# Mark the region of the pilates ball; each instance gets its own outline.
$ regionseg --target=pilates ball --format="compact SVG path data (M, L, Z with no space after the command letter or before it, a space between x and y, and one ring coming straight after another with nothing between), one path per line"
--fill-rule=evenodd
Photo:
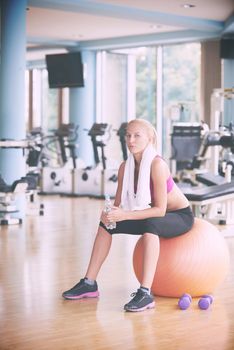
M224 238L217 228L209 222L199 218L195 218L193 228L183 235L175 237L169 239L160 237L160 252L154 277L151 290L154 295L169 297L181 297L185 291L193 297L199 297L213 292L217 286L221 284L226 276L229 268L230 259L228 247ZM141 236L135 247L133 257L133 265L136 276L139 282L142 280L143 268L143 241Z
M184 296L180 298L178 302L178 305L181 310L185 310L188 309L191 303L190 298L186 296Z
M211 303L210 304L210 299L206 297L203 297L199 300L198 305L201 310L207 310L209 307Z

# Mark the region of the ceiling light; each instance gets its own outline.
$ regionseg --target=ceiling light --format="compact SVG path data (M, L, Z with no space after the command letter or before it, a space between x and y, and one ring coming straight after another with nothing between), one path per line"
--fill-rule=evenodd
M196 6L192 4L186 3L187 4L183 4L180 6L187 9L188 8L192 8L196 7Z

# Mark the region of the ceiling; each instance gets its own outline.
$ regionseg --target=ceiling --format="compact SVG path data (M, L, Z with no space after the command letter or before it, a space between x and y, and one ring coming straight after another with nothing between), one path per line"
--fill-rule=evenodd
M120 48L161 43L168 43L217 38L221 37L224 33L234 33L234 0L145 0L38 0L29 0L27 11L27 41L28 51L32 52L40 49L77 47L84 49ZM189 9L182 6L188 3L195 6Z

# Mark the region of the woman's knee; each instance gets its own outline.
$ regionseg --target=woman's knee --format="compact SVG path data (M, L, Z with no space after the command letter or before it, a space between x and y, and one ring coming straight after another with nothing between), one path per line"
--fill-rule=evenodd
M99 225L97 233L97 236L109 237L112 238L112 236L105 227L104 227L100 225Z
M146 241L159 241L159 236L156 234L148 232L144 232L146 233L143 233L143 240Z
M145 219L142 227L145 233L150 233L158 235L157 234L157 229L158 227L160 231L160 229L162 224L160 220L162 218L147 218L149 219Z

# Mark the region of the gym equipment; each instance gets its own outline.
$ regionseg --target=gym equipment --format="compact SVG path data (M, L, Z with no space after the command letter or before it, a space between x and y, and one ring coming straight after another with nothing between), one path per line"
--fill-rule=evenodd
M234 212L234 128L232 122L227 126L223 126L224 99L234 99L234 89L218 89L213 91L211 98L211 114L212 130L205 133L202 140L198 153L194 155L192 161L187 167L185 172L190 173L190 180L193 179L190 183L197 186L203 184L210 187L202 187L195 189L191 187L185 187L180 183L182 190L191 203L195 215L199 217L205 218L215 223L224 224L230 224L234 223L233 210ZM207 157L207 151L211 154Z
M187 293L183 294L180 298L178 302L178 305L181 310L184 310L188 309L191 304L192 300L192 298L190 294L185 294Z
M126 160L128 156L127 152L126 139L125 141L126 129L128 124L129 123L125 122L121 124L117 132L117 134L119 137L120 142L122 151L123 159L124 160Z
M43 145L40 158L43 165L41 171L41 193L46 194L73 194L74 169L76 169L76 161L77 155L76 155L78 132L77 134L78 127L71 123L69 124L63 124L50 135L48 135L42 139Z
M234 182L229 183L225 183L220 185L198 188L184 188L183 191L184 194L190 202L193 211L195 216L207 219L215 223L222 224L230 224L234 223L234 219L233 215L234 209Z
M89 166L83 169L76 169L74 173L74 194L77 195L100 197L103 198L107 195L114 196L116 191L117 185L117 169L108 169L106 165L106 159L104 150L106 146L106 142L109 137L110 133L110 126L106 123L94 123L88 133L91 138L93 149L95 163L95 167Z
M210 295L204 295L199 299L198 303L198 307L202 310L207 310L213 302L213 297Z
M32 147L35 145L35 142L31 140L15 140L5 139L1 139L0 142L0 148L19 148L23 150L27 148Z
M198 152L201 142L201 134L202 128L199 123L175 123L173 126L173 130L171 136L171 163L172 173L174 177L177 173L177 172L182 170L186 168L190 163L194 155Z
M26 175L22 177L18 180L14 181L12 185L7 185L0 175L0 213L2 217L0 220L0 224L2 225L21 224L23 219L19 218L12 217L12 214L20 212L17 208L15 203L17 195L21 194L25 194L26 198L29 196L30 198L30 202L34 202L34 197L37 191L38 187L39 177L40 177L38 173L33 171L29 171ZM22 149L24 156L26 151L30 153L31 150L36 148L38 141L33 138L29 138L25 140L15 140L5 139L0 140L0 148L7 148ZM43 204L40 204L39 214L43 216L44 210Z
M16 206L15 203L15 198L18 194L25 193L29 186L29 184L26 177L22 177L21 179L14 181L12 185L7 185L0 175L0 214L1 216L0 221L0 225L6 225L21 224L23 219L19 218L12 217L12 214L18 213L19 211Z
M42 156L43 155L42 151L43 147L43 132L41 127L38 127L31 130L31 131L27 133L27 139L29 142L33 142L29 147L29 151L27 156L26 163L30 168L38 168L47 164L47 160L45 158L45 164Z
M225 124L224 112L231 118L229 123L233 122L233 116L230 116L227 109L224 108L227 106L227 103L230 103L231 110L233 114L233 108L234 92L234 88L229 89L214 89L211 96L211 130L218 131L222 131L222 128ZM210 169L211 173L217 175L219 172L219 166L222 154L220 158L220 146L218 145L211 148L211 156Z
M234 136L233 119L231 115L229 125L225 125L224 120L225 105L227 105L227 102L232 103L230 110L233 110L234 88L230 89L214 89L211 96L211 120L210 131L203 128L203 131L201 135L201 141L199 149L189 158L193 160L188 162L184 168L179 181L189 182L193 185L197 185L201 182L209 186L217 184L222 182L222 178L223 176L226 182L231 182L234 175ZM172 144L173 148L172 157L172 166L176 162L179 154L181 159L184 152L187 153L195 142L193 136L191 140L191 145L189 145L189 140L183 139L181 138L180 129L172 133ZM172 169L173 177L177 174L173 167ZM175 137L175 142L173 141Z
M151 290L156 295L170 297L180 297L186 291L193 297L199 296L206 294L212 293L217 286L220 285L226 276L229 266L229 251L225 240L216 227L203 219L195 218L194 224L191 230L185 234L180 236L168 239L160 238L160 253L154 278ZM133 255L133 265L136 276L139 282L141 281L142 271L143 250L142 243L142 238L140 238L135 247Z
M222 179L226 182L231 182L232 176L234 173L234 131L232 123L227 127L223 127L218 131L211 131L206 133L203 138L198 152L193 158L191 163L187 165L187 170L193 170L197 172L196 176L196 180L209 186L217 183L210 183L210 172L207 171L199 173L198 169L204 168L204 164L207 168L209 166L208 161L207 155L207 151L213 147L219 146L219 159L218 163L215 161L218 167L213 174L213 178L216 177L215 181Z
M199 169L200 167L206 160L205 156L208 148L219 147L221 148L222 152L219 151L220 159L218 163L215 161L218 165L219 169L213 173L209 172L197 174L196 176L197 186L199 181L199 183L208 186L208 187L201 186L196 188L192 187L187 187L181 186L182 191L191 203L195 216L205 218L215 223L224 224L230 224L234 223L233 210L234 212L234 179L233 175L234 163L234 131L231 123L228 128L221 128L224 130L217 132L208 132L205 136L203 140L198 154L194 156L190 166L191 170Z

